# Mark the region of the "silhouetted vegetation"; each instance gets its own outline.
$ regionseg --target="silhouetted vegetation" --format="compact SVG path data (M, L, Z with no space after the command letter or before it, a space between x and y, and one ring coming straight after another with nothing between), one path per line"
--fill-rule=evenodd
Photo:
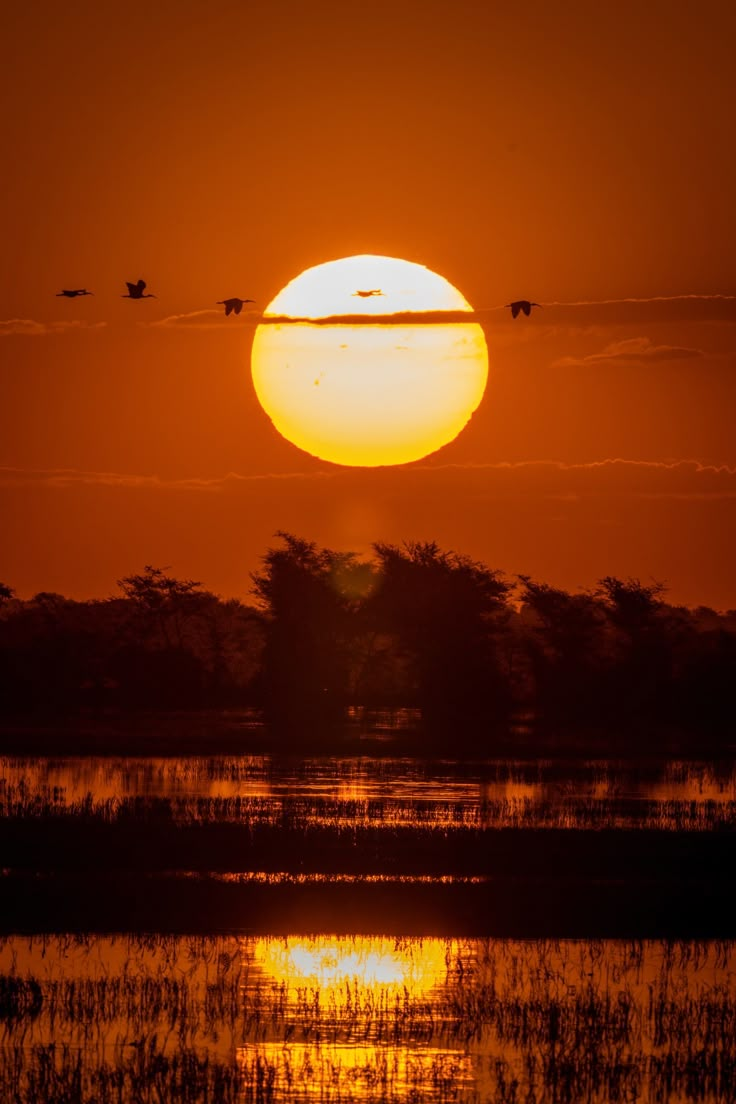
M456 740L507 717L511 706L511 683L501 661L499 645L507 626L509 583L482 564L452 552L444 553L433 543L410 543L403 548L377 543L377 586L366 602L367 619L374 629L387 635L389 653L402 658L405 674L404 693L410 702L421 707L424 723L430 734L445 737L451 725Z
M254 604L218 598L197 583L152 566L119 580L120 596L81 603L48 592L20 601L7 584L0 585L0 710L6 718L32 713L105 715L114 711L260 707L276 738L306 748L317 737L339 730L349 706L367 710L418 707L427 748L448 742L487 753L521 716L533 721L537 732L576 729L618 734L623 748L633 733L646 731L648 746L666 729L703 734L711 747L728 738L733 719L733 687L736 683L736 614L668 605L662 584L605 576L594 589L573 594L523 575L511 580L483 564L429 542L375 545L372 561L321 547L288 533L278 533L280 543L265 552L262 569L251 579Z
M361 596L370 580L371 568L357 563L355 556L324 549L286 533L281 533L285 548L269 549L264 558L263 571L253 576L254 592L266 611L262 679L266 716L281 733L311 732L314 727L334 724L342 720L349 701L350 674L359 632L357 621Z
M736 1064L733 1051L736 1011L733 987L734 944L730 942L690 943L634 940L561 944L555 941L360 939L297 941L157 936L14 938L1 947L0 1022L6 1044L0 1053L0 1095L15 1104L57 1104L69 1101L203 1102L358 1101L367 1104L406 1099L450 1104L532 1100L542 1104L636 1100L732 1102L736 1088ZM301 946L348 959L344 984L319 986L316 978L268 973L269 954ZM442 963L432 988L416 986L407 967L405 984L373 981L351 973L350 961L369 954L418 962L425 954ZM58 977L47 963L65 962L65 973Z
M639 922L650 934L732 934L731 877L736 853L734 768L681 763L664 765L488 763L311 759L234 756L230 759L42 762L6 759L0 765L0 853L6 866L0 885L0 931L41 924L79 926L129 923L142 926L193 925L207 931L215 914L223 925L247 914L248 924L272 922L282 907L281 923L307 923L307 906L328 923L360 906L361 923L381 926L397 907L402 923L462 925L472 916L472 931L559 931L564 934L636 933ZM649 782L637 792L632 782L638 770ZM212 794L224 782L230 794Z
M260 663L263 619L256 610L236 600L221 600L192 580L176 580L163 569L147 566L142 573L119 580L122 596L100 601L76 602L52 593L39 593L27 602L9 598L0 607L0 707L5 714L33 711L56 714L84 710L101 713L108 709L195 708L247 703L252 695L252 684Z

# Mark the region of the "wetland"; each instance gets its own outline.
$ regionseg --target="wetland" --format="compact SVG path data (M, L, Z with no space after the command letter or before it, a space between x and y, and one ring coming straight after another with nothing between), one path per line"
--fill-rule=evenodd
M736 1095L736 930L731 905L735 845L736 769L729 760L446 759L252 755L3 757L0 762L0 1097L18 1104L71 1102L388 1101L732 1101Z

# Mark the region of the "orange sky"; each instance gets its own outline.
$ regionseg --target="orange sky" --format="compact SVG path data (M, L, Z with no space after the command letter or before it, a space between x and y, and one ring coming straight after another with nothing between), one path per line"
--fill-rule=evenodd
M524 572L574 589L609 573L665 580L675 601L735 608L736 464L736 299L736 252L733 49L736 15L731 3L479 4L469 2L217 4L162 0L138 7L81 0L70 6L41 1L11 8L3 16L2 123L5 168L0 261L0 578L26 597L43 588L81 597L110 594L118 577L152 562L241 598L275 528L285 528L329 546L364 551L373 539L431 538L513 573ZM303 268L353 253L382 253L426 264L455 284L479 312L490 352L490 381L482 405L458 440L419 464L380 471L344 470L313 459L278 437L258 404L249 378L252 321L200 313L228 295L253 297L261 308ZM522 296L545 303L545 310L515 322L493 308ZM143 276L159 298L137 304L121 299L125 281ZM54 293L75 286L91 288L96 297L66 302Z

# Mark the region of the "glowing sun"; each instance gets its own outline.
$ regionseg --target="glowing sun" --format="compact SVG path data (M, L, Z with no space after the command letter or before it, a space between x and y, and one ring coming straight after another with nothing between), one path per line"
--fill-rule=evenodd
M252 352L252 377L258 400L284 438L318 458L351 467L402 464L422 458L452 441L467 423L483 397L488 373L488 354L481 325L457 317L473 309L454 285L422 265L390 257L363 255L341 259L309 268L283 288L267 307L255 334Z

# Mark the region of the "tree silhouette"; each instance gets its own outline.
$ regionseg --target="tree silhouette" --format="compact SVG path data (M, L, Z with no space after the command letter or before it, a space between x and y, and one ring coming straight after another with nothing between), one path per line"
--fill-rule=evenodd
M506 714L510 704L509 685L501 670L497 642L505 623L506 599L511 586L497 572L459 553L441 551L435 542L409 542L400 547L382 543L373 545L378 561L378 585L369 605L375 622L391 633L408 662L417 704L421 707L425 727L434 734L450 727L454 738L461 741Z
M610 678L605 706L612 716L622 715L643 720L654 714L667 717L672 699L676 643L682 620L675 610L665 604L662 597L666 588L660 581L647 585L636 579L622 580L611 575L600 579L593 594L601 603L606 615L609 630L607 635L608 659Z
M128 624L129 643L117 655L116 675L124 685L136 688L130 691L137 703L158 698L175 704L178 694L183 705L242 699L243 689L254 681L262 647L261 619L255 612L236 600L224 602L194 580L177 578L167 573L169 569L146 565L142 573L127 576L117 582L126 597L130 613Z
M558 720L580 718L593 709L601 690L601 679L605 663L602 650L605 613L597 599L588 594L574 595L545 583L535 582L527 575L520 575L523 622L525 626L525 649L531 663L536 704L544 716Z
M259 610L235 599L224 601L191 579L177 579L165 568L150 566L119 580L120 596L82 603L48 591L20 601L8 586L0 584L0 711L60 716L81 710L192 708L260 704L278 740L306 749L319 747L319 734L334 733L349 705L376 707L419 706L430 751L473 754L489 750L488 734L524 710L548 748L561 732L576 732L579 745L595 737L608 753L632 750L632 735L642 750L657 750L658 739L676 747L669 734L687 732L687 747L697 749L701 738L727 746L731 731L736 680L736 612L677 608L665 601L663 584L605 576L592 591L574 594L521 574L518 611L509 603L510 585L499 573L466 556L441 550L435 542L376 543L371 563L280 531L278 544L265 552L262 570L251 577Z
M165 647L182 647L184 626L187 620L198 611L201 599L208 593L203 591L199 582L189 579L181 580L166 574L167 568L157 568L146 564L143 573L130 575L118 580L118 585L131 603L149 632L157 629Z
M283 735L329 728L342 719L347 701L355 633L355 614L366 584L367 567L357 563L354 554L333 552L283 531L277 531L284 547L268 549L264 557L262 571L252 575L253 589L266 614L263 689L266 714L273 727Z

